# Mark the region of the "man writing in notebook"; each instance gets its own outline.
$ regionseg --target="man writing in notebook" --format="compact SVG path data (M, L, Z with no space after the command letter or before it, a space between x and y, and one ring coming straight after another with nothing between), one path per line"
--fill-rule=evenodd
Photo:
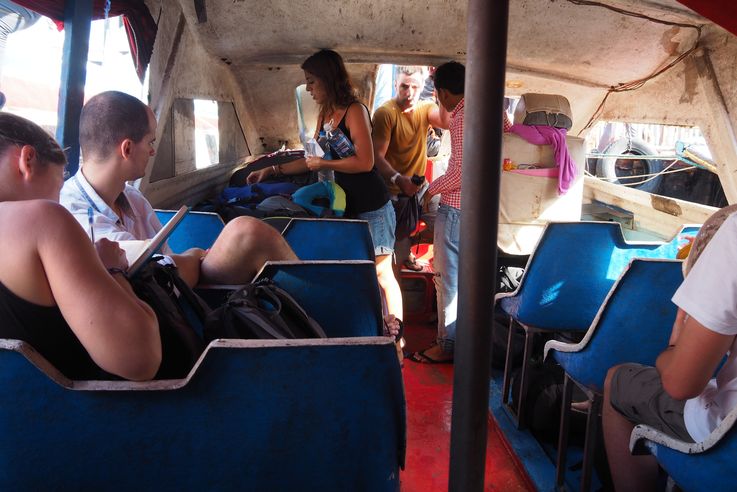
M80 121L80 142L84 163L76 175L66 181L61 193L61 202L87 230L88 224L88 209L93 211L92 225L95 237L113 240L143 240L152 238L162 226L148 201L137 189L126 183L144 177L148 162L155 153L156 119L151 109L134 97L115 91L108 91L92 97L82 110ZM249 217L240 217L228 223L209 251L193 248L181 254L169 256L178 268L181 277L191 286L201 283L235 284L249 282L266 260L296 260L297 258L279 233L271 226Z

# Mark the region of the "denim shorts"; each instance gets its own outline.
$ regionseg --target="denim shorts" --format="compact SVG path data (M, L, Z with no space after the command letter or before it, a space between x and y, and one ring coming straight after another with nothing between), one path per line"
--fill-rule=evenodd
M388 255L394 252L396 218L394 210L391 200L386 202L383 206L375 210L357 214L357 218L368 221L368 223L374 247L375 256Z

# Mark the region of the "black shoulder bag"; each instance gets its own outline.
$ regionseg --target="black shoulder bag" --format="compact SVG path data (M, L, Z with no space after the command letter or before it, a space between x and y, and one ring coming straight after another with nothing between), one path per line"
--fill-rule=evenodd
M162 347L162 363L156 375L156 379L170 379L186 377L204 349L203 329L205 320L210 309L198 295L181 279L175 266L159 264L154 257L132 277L129 281L136 295L153 309L158 321Z

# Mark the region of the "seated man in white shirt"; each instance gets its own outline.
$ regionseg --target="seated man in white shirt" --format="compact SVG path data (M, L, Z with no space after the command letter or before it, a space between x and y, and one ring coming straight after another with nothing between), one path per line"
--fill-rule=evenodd
M727 218L694 264L683 283L673 297L673 302L680 307L667 348L658 358L654 368L635 364L625 364L611 368L606 378L602 414L606 450L616 490L638 491L655 490L658 472L657 461L651 456L632 456L629 451L629 438L635 424L646 424L685 442L702 442L737 404L737 255L737 213ZM713 379L714 371L726 354L728 359Z
M60 201L87 230L88 226L88 208L94 210L93 226L96 239L104 237L114 241L150 239L160 229L161 225L150 204L138 190L126 183L144 177L149 158L155 155L154 146L157 124L154 114L144 103L129 95L114 91L108 91L92 97L83 108L80 121L80 144L84 160L81 169L63 185ZM281 235L271 226L251 217L240 217L229 222L208 252L195 248L171 257L177 266L181 277L191 286L201 283L236 284L249 282L267 260L297 260L296 256Z

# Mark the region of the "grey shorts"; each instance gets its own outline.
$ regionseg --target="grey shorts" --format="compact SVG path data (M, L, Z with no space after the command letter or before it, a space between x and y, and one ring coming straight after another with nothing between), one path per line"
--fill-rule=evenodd
M368 222L371 235L376 256L387 255L392 254L394 250L395 237L396 219L394 208L391 201L387 201L383 206L375 210L358 214L357 217Z
M694 442L686 428L683 416L685 400L681 401L675 400L667 394L663 388L660 376L656 368L637 364L625 364L616 371L611 382L611 405L620 413L635 424L645 424L671 436L686 442Z

